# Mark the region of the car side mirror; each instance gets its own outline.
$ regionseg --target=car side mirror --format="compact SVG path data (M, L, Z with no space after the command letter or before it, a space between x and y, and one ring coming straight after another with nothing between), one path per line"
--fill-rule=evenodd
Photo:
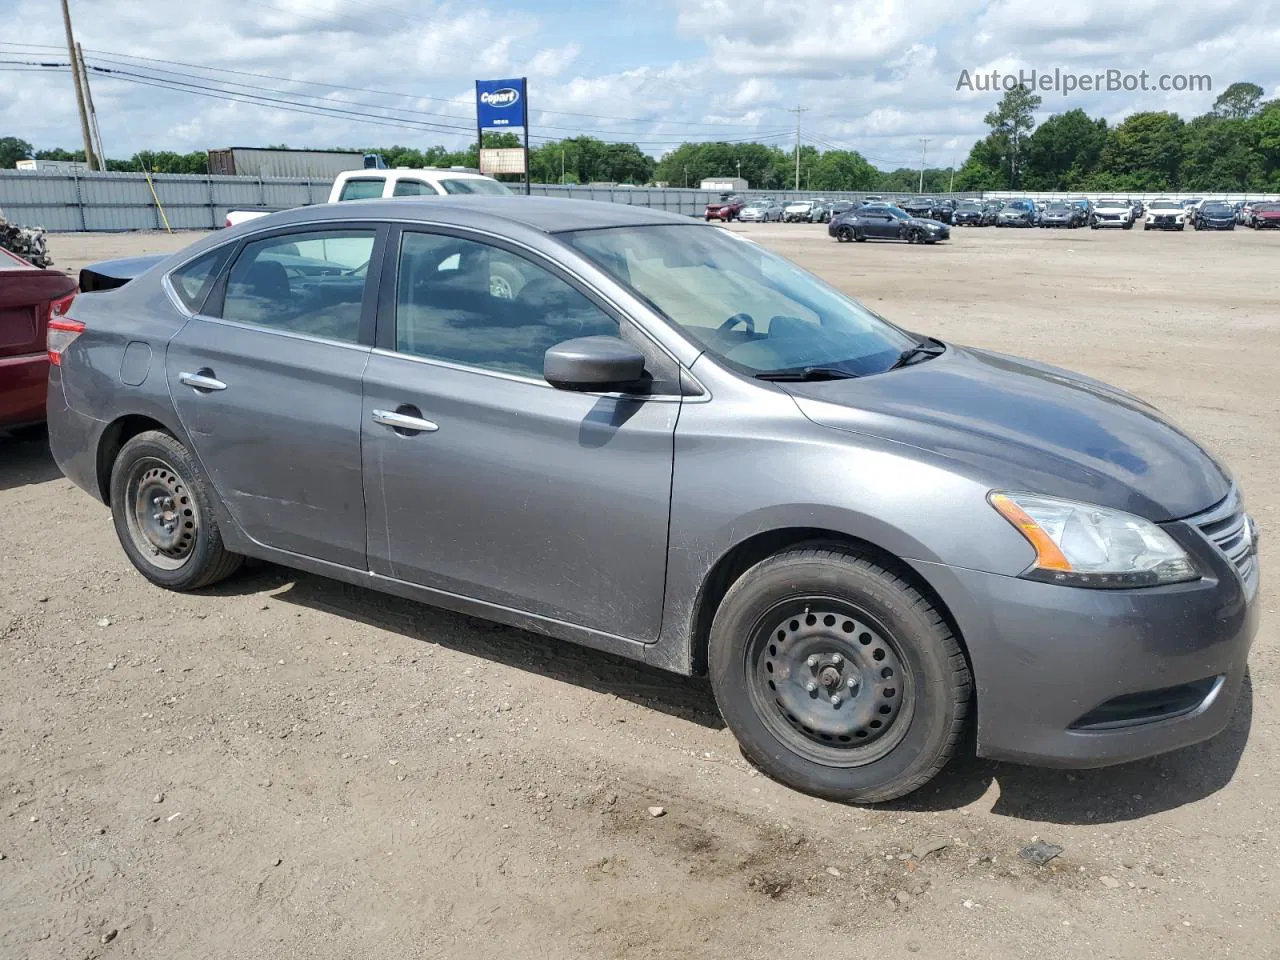
M616 336L589 336L564 341L548 349L544 356L544 379L558 389L585 391L616 389L637 383L644 376L645 358L640 352Z

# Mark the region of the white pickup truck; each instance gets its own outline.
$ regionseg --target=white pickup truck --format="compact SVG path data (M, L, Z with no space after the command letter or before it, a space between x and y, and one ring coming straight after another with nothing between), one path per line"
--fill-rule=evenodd
M509 195L513 192L504 184L492 178L464 168L383 169L369 168L341 172L335 180L327 201L334 202L360 199L471 194ZM228 210L223 226L229 228L277 211L270 208Z

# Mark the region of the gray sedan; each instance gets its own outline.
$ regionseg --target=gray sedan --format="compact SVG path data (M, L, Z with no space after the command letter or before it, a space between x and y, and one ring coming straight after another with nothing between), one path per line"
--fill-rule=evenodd
M749 758L775 778L824 797L883 802L918 788L941 770L974 725L981 756L1082 767L1129 760L1213 737L1230 720L1258 617L1256 530L1230 477L1204 450L1143 401L1081 375L904 331L752 241L715 227L632 206L547 199L472 197L342 203L276 214L202 240L169 259L100 264L81 274L83 293L50 326L49 428L54 457L71 480L109 505L122 548L144 577L174 591L211 586L252 556L635 658L682 674L707 673L723 716Z

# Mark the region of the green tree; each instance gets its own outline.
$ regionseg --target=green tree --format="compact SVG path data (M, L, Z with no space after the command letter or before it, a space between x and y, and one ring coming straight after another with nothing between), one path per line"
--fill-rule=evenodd
M993 133L975 143L968 157L955 178L956 189L964 191L981 190L1001 190L1010 188L1007 140L999 134Z
M0 138L0 169L11 169L16 167L18 160L32 158L33 149L31 144L16 137L9 136Z
M1164 112L1142 112L1131 115L1110 131L1101 156L1101 171L1105 182L1115 185L1103 189L1146 190L1175 190L1179 187L1184 147L1183 138L1185 123L1175 114Z
M1092 119L1083 110L1074 109L1062 114L1052 116L1041 124L1026 141L1022 170L1022 187L1032 190L1054 190L1077 189L1097 169L1107 138L1107 125L1104 119Z
M857 152L844 150L832 150L823 153L811 169L810 188L818 191L872 190L879 181L880 174L868 161Z
M1000 135L1007 143L1010 168L1010 182L1016 188L1020 182L1020 166L1023 143L1031 133L1035 125L1034 113L1041 106L1042 98L1020 84L1006 92L996 107L984 117L984 121L991 129L992 133Z
M1180 183L1185 190L1243 190L1263 186L1265 182L1264 158L1259 148L1260 131L1256 125L1244 119L1220 119L1217 115L1210 114L1194 119L1186 128Z
M1213 113L1220 117L1231 119L1247 119L1255 114L1264 95L1264 89L1255 83L1247 82L1234 82L1214 101Z

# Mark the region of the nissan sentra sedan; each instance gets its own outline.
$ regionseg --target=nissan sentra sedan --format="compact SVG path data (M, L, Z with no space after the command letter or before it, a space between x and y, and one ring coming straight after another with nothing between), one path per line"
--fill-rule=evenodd
M1256 530L1233 479L1204 449L1145 402L1086 376L902 329L756 243L718 227L639 207L543 198L475 197L347 202L275 214L205 239L146 268L104 264L90 272L120 285L79 295L50 326L48 402L51 449L67 477L107 505L126 556L151 583L179 592L213 585L253 557L605 650L684 674L707 674L722 715L749 758L772 777L819 796L868 803L902 796L931 780L974 731L979 755L1048 765L1091 766L1130 760L1204 740L1225 727L1237 702L1258 617Z

